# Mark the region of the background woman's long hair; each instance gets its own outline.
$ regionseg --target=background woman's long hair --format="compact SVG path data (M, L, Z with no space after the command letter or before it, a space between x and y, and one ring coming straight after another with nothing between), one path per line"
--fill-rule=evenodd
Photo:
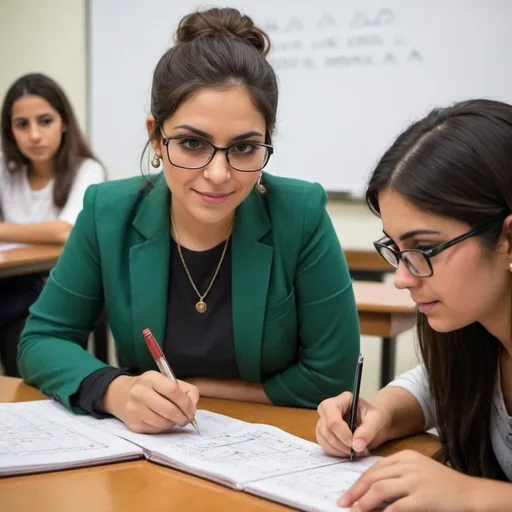
M502 231L503 219L512 212L512 106L489 100L473 100L459 103L449 108L434 110L425 118L409 127L382 157L370 180L366 195L367 202L371 210L379 216L378 193L389 187L401 194L420 209L465 222L473 227L484 225L489 227L480 237L481 242L490 249L494 249ZM470 475L501 479L506 479L495 457L490 440L490 422L493 393L499 366L500 342L477 322L452 332L441 333L433 330L424 315L418 314L417 323L421 355L429 378L431 391L435 404L444 458L456 469Z
M35 95L44 98L60 115L67 130L62 134L62 141L55 157L55 180L53 201L56 207L63 208L66 203L78 170L82 162L88 158L97 160L93 154L80 130L71 106L64 92L58 84L43 74L35 73L22 76L12 84L5 96L0 117L1 129L1 145L6 167L10 172L18 172L25 166L30 165L30 161L22 154L16 144L12 129L12 106L15 101L25 95Z

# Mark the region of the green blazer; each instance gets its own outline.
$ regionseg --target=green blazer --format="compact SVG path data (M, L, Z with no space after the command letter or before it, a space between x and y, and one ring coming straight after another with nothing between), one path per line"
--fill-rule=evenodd
M232 303L235 352L240 375L244 381L263 384L265 392L274 404L314 408L326 398L352 388L359 347L358 315L347 265L336 234L325 208L328 197L320 185L264 174L266 193L263 197L253 191L237 209L232 237ZM161 173L154 180L153 188L145 187L141 177L93 185L86 192L83 209L39 299L33 305L19 346L18 363L23 378L76 412L83 412L69 401L86 377L106 365L86 351L87 339L104 308L122 361L143 371L157 369L141 333L148 326L159 342L163 342L166 318L170 251L170 192Z

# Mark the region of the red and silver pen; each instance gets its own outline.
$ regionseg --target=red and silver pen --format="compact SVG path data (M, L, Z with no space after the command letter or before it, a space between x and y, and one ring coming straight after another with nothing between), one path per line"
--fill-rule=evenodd
M147 345L161 373L167 377L174 382L178 382L174 374L167 361L150 329L146 328L143 332L144 337ZM195 418L188 418L195 429L199 435L201 435Z

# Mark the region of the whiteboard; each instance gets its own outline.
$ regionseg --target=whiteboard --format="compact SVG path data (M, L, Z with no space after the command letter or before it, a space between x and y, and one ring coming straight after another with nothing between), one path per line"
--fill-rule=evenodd
M280 93L277 129L274 139L275 152L267 168L271 173L319 182L328 190L360 195L375 163L401 130L435 106L473 97L495 98L512 103L512 71L510 51L512 47L512 2L508 0L343 0L321 0L293 2L289 0L233 0L227 4L251 16L271 37L274 47L269 58L278 74ZM170 45L177 23L184 15L202 6L193 0L88 0L90 127L92 146L114 179L140 173L139 159L146 139L145 119L149 112L152 73L159 58Z

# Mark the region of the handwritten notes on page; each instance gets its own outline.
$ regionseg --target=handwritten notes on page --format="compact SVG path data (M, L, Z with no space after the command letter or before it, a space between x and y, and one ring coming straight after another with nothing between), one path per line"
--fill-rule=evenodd
M336 459L326 456L316 444L300 439L272 426L247 424L249 425L234 431L206 436L204 439L170 444L164 449L158 451L165 458L179 463L176 467L184 469L188 466L195 468L196 474L215 475L238 488L243 488L249 482L278 475L334 463Z
M346 461L331 465L286 475L253 483L245 487L245 491L250 493L310 512L340 512L347 509L343 509L337 506L337 502L343 492L347 490L361 475L367 469L378 461L381 457L368 457L363 459L350 462Z
M159 439L165 443L171 440L173 443L189 439L195 440L201 439L210 434L215 434L238 428L243 425L248 425L248 423L223 415L203 410L196 410L196 419L200 427L201 435L200 437L191 424L184 427L174 427L169 433L161 434L138 434L129 430L124 423L114 418L97 419L90 416L80 416L76 418L86 425L104 430L118 436L123 437L142 446L146 446L148 443L152 444L152 440Z
M248 423L208 411L197 410L196 417L202 436L198 435L191 426L176 428L167 434L151 435L137 434L130 431L123 425L115 420L97 420L82 418L90 424L105 429L142 447L149 453L150 460L219 482L229 486L241 489L246 483L268 477L335 463L340 460L325 455L317 444L299 438L272 426Z
M122 439L86 426L76 421L74 416L59 405L49 400L42 401L0 404L0 476L21 474L85 466L137 458L143 456L143 451L138 447Z
M82 421L101 429L118 435L144 448L150 461L191 473L236 489L242 490L304 510L341 512L336 503L339 497L363 472L377 461L380 457L371 457L350 462L325 455L318 445L287 433L273 426L249 423L200 409L195 415L202 434L198 435L192 427L175 428L169 433L153 435L137 434L130 431L120 422L112 419L98 420L88 417L81 417Z

